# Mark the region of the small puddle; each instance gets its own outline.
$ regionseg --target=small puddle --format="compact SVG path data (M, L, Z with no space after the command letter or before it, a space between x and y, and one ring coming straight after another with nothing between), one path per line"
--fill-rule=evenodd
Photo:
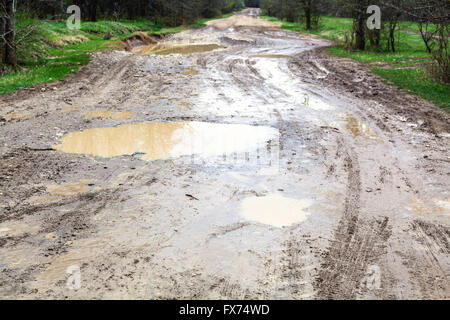
M189 68L181 74L188 76L191 75L198 75L199 73L199 71L192 67Z
M13 222L11 223L5 223L0 225L0 238L5 237L15 237L20 236L26 234L36 234L40 230L40 226L34 226L17 222Z
M53 149L72 154L84 154L106 158L143 153L142 159L148 161L178 157L189 155L199 155L210 156L221 155L234 152L241 152L255 150L259 147L264 147L269 140L278 138L279 134L277 129L269 127L233 124L221 124L198 122L157 122L153 123L128 124L115 127L97 128L69 133L61 139L61 144L53 146Z
M248 220L258 222L280 228L288 226L306 221L310 213L302 211L312 205L312 200L303 200L288 198L276 194L263 197L254 197L245 199L242 204L242 216Z
M366 124L362 123L355 118L349 115L346 118L346 128L352 133L354 137L364 137L369 139L374 140L378 139L377 135L369 128Z
M49 257L46 262L48 267L37 275L35 286L43 291L47 290L51 287L58 281L64 280L67 276L67 271L69 267L74 266L81 267L85 263L90 262L100 255L103 249L108 246L108 244L111 240L107 238L102 239L80 239L73 243L68 242L66 245L71 244L69 251L66 254Z
M62 111L64 113L69 113L75 111L79 111L77 110L83 109L79 106L68 106L70 107L63 108Z
M274 54L271 54L265 55L262 54L258 55L252 55L249 57L260 58L278 59L291 58L293 57L289 55Z
M30 114L21 114L14 112L5 116L4 118L9 121L12 120L24 120L29 119L34 116Z
M133 112L119 112L107 110L99 110L101 111L97 111L89 112L84 114L86 118L92 119L96 118L111 119L116 119L114 120L123 119L129 119L134 118L136 114Z
M213 51L219 49L224 49L225 47L220 45L214 44L196 44L198 45L192 44L194 45L182 45L156 50L152 52L148 52L150 53L159 55L180 54L189 54L196 53Z
M90 184L96 181L94 180L80 180L80 182L72 183L67 183L60 185L52 185L47 187L47 192L52 194L54 195L67 197L79 195L85 193L89 190L89 184Z
M450 215L450 199L444 200L438 199L434 199L430 202L425 203L425 202L419 199L414 198L411 202L413 203L405 208L409 211L421 215L431 215L435 214L444 215Z

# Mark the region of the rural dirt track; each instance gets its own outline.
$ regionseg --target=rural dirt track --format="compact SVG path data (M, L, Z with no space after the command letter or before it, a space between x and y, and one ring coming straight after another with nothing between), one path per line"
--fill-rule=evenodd
M328 56L323 49L331 44L324 40L281 30L278 26L257 18L258 11L251 9L228 19L213 21L206 28L186 31L163 39L167 48L174 45L217 44L218 50L179 55L149 55L120 51L95 54L91 63L67 79L0 97L0 299L109 299L242 299L450 299L450 115L425 101L386 84L359 62ZM69 132L123 125L165 121L235 124L270 127L280 134L269 142L279 156L261 164L208 155L192 161L189 155L145 161L141 150L112 157L98 157L88 154L55 151ZM270 219L258 216L258 210L246 216L245 205L250 200L272 199L279 208ZM284 198L303 204L304 219L295 223L284 223ZM144 128L101 142L118 153L129 143L128 134L138 139ZM67 267L75 265L81 268L81 289L67 289ZM222 139L211 130L211 141ZM102 139L102 130L95 139Z

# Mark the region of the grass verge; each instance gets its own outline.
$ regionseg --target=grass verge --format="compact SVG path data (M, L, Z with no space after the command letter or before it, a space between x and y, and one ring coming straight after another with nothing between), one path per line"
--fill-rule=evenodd
M427 75L426 68L426 63L431 60L431 56L427 52L424 44L419 33L417 24L412 22L401 22L399 31L397 35L399 41L397 44L396 53L388 52L382 48L377 50L357 51L349 51L344 48L342 44L346 33L351 32L352 26L352 19L322 16L318 28L314 30L305 30L303 24L296 22L295 23L282 21L272 17L261 16L267 20L280 23L283 29L303 33L313 34L322 38L335 41L338 45L328 48L329 54L337 56L347 57L371 65L376 65L371 67L371 71L408 92L419 96L434 103L440 107L450 111L450 85L440 83Z
M235 14L231 13L220 17L198 20L189 26L169 27L155 24L148 20L130 21L112 21L82 22L80 30L68 30L65 22L51 21L41 21L30 19L18 19L18 31L20 67L18 73L7 73L5 66L0 65L0 73L5 73L0 79L0 96L23 88L60 80L77 71L83 66L90 62L90 53L106 50L111 50L119 47L119 39L130 36L136 32L141 31L156 35L176 33L192 28L200 28L206 26L206 22L216 19L225 18Z

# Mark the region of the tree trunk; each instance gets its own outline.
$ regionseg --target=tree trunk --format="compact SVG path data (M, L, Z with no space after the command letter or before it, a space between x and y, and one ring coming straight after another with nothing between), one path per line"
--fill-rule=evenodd
M15 10L16 0L3 0L2 3L5 12L2 12L3 16L1 20L0 27L2 36L2 40L0 45L1 59L2 63L11 65L14 69L14 71L17 71L16 41L15 36Z
M365 32L365 21L366 23L365 14L365 9L363 1L360 0L357 5L356 10L356 20L354 23L356 22L355 29L356 37L356 41L355 45L357 50L364 50L365 48L366 43Z
M89 13L89 17L88 15L89 21L96 22L97 20L97 10L98 0L90 0L88 9Z
M305 8L306 24L306 30L310 30L311 28L311 9L308 5L306 9Z
M6 47L6 43L3 37L6 33L6 18L4 13L2 12L4 11L0 11L0 64L3 64L5 61Z
M363 16L359 16L357 20L356 31L356 49L360 50L364 50L365 48L366 41L365 36L365 31L364 18Z

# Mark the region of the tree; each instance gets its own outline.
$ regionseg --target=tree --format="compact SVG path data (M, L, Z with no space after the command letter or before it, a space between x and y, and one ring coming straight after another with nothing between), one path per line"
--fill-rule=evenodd
M16 4L16 0L1 0L0 5L0 37L0 59L2 63L12 66L15 71L17 71L17 64L16 43L15 39L16 35L15 24Z
M443 82L450 83L450 57L449 52L450 22L450 1L446 0L415 0L406 9L410 17L419 22L419 29L428 52L431 54L436 63L431 68L432 73L435 77Z

